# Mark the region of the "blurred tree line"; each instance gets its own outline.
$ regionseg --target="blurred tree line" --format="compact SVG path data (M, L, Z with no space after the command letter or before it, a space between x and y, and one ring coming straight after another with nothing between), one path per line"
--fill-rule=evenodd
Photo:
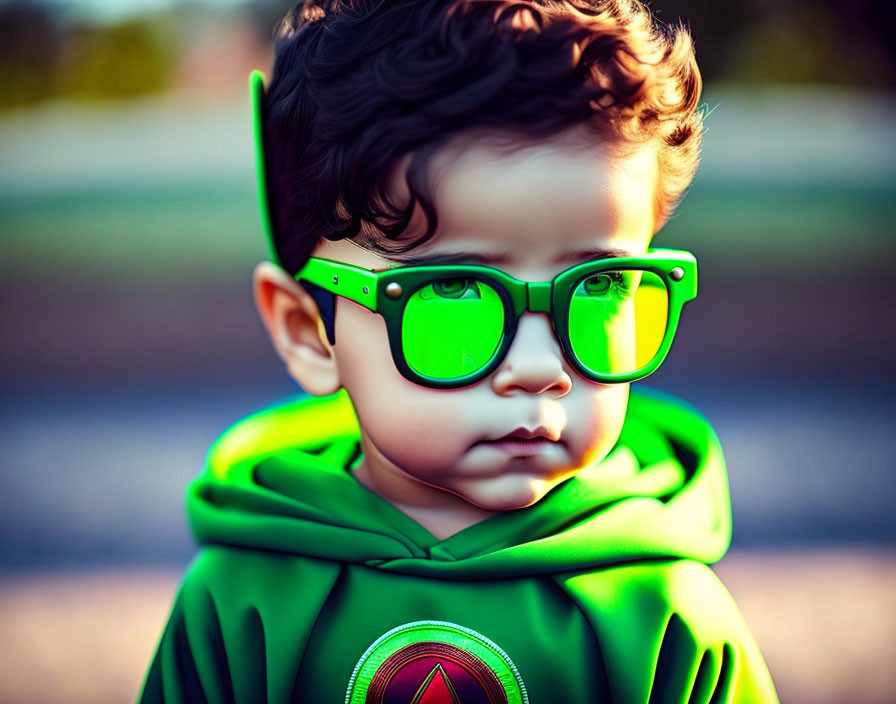
M38 102L54 97L91 98L122 98L164 91L173 85L183 50L194 38L190 33L237 12L247 19L260 44L270 42L271 30L290 6L289 0L253 0L231 7L180 1L171 7L116 21L98 21L75 15L43 0L0 0L0 108ZM657 16L669 25L683 20L695 34L700 63L706 82L723 81L762 83L827 83L892 89L896 72L894 29L896 25L896 4L888 0L741 0L735 3L716 0L653 0L650 4Z
M142 17L107 24L71 21L50 5L20 0L0 5L0 71L4 77L0 91L0 107L37 102L56 96L87 98L101 97L120 98L161 91L168 87L173 77L177 59L177 51L154 18Z
M690 26L695 37L698 60L706 82L723 81L758 83L826 83L892 89L896 82L896 4L891 0L739 0L735 2L721 0L653 0L649 3L659 19L671 25L681 20Z

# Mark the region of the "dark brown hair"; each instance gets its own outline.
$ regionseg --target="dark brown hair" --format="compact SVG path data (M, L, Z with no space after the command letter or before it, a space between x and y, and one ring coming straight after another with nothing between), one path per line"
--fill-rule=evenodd
M433 237L437 224L428 165L435 152L453 137L474 129L511 134L532 141L549 138L577 124L588 124L596 138L616 143L642 143L657 139L659 166L655 214L659 223L669 216L697 169L702 123L698 105L701 83L690 36L683 26L673 29L657 22L642 3L632 0L307 0L288 14L279 27L273 76L264 101L265 131L275 245L281 264L293 274L304 264L319 239L357 238L379 251L403 252ZM396 203L388 187L405 155L409 157L405 178L410 192L410 202ZM416 202L426 216L426 232L410 233L408 227Z

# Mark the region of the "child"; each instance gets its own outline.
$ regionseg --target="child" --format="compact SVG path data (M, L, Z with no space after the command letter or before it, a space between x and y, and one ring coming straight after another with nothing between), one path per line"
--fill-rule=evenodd
M254 75L263 203L276 261L256 267L254 294L265 326L290 375L314 397L260 412L233 426L211 449L207 470L188 490L189 521L203 548L186 575L142 692L143 702L287 702L404 704L777 702L768 671L729 594L706 565L724 555L731 533L725 469L717 441L705 419L679 402L653 394L629 394L629 383L654 371L668 351L683 303L696 295L696 260L684 251L647 249L696 170L701 132L700 79L688 33L656 25L643 5L625 0L311 0L288 16L278 43L273 79L266 93Z

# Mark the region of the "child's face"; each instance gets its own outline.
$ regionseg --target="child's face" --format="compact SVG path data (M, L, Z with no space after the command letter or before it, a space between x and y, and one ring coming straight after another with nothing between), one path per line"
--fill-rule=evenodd
M361 424L364 464L356 471L360 481L398 505L438 506L457 501L447 491L476 506L493 511L520 508L536 502L555 485L604 457L617 441L627 408L628 384L605 385L582 378L566 361L546 313L525 312L505 360L490 376L470 386L450 391L423 387L402 377L391 358L384 319L347 299L337 299L333 353L340 383L349 393ZM438 180L435 195L440 228L433 240L407 254L413 258L446 253L457 254L457 263L484 263L526 281L549 281L560 272L583 260L645 252L654 231L653 207L657 169L655 151L648 146L628 156L611 156L597 144L571 139L572 134L500 157L484 142L458 143L444 150L432 165ZM313 254L374 269L395 267L396 263L346 241L322 242ZM519 429L533 431L546 437L495 442Z

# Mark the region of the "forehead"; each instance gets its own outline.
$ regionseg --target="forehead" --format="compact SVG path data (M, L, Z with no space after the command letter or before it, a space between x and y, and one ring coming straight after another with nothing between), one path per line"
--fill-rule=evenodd
M555 139L515 145L506 139L498 142L488 137L459 139L436 154L431 163L435 205L440 225L432 241L412 252L411 256L460 251L492 255L516 263L552 261L563 254L589 249L645 250L654 231L654 200L657 177L657 161L654 146L624 151L612 149L578 133L568 133Z
M645 252L655 228L653 209L658 167L654 145L624 150L605 146L583 131L574 130L543 141L520 141L505 133L472 133L455 138L432 157L429 167L439 227L432 239L402 255L385 258L344 241L320 243L314 254L374 268L423 263L430 259L489 264L528 280L546 280L574 263L599 257L601 253L636 254ZM409 194L403 175L411 157L406 156L392 183L398 202L405 202ZM425 219L419 205L411 225L412 232L424 232Z

